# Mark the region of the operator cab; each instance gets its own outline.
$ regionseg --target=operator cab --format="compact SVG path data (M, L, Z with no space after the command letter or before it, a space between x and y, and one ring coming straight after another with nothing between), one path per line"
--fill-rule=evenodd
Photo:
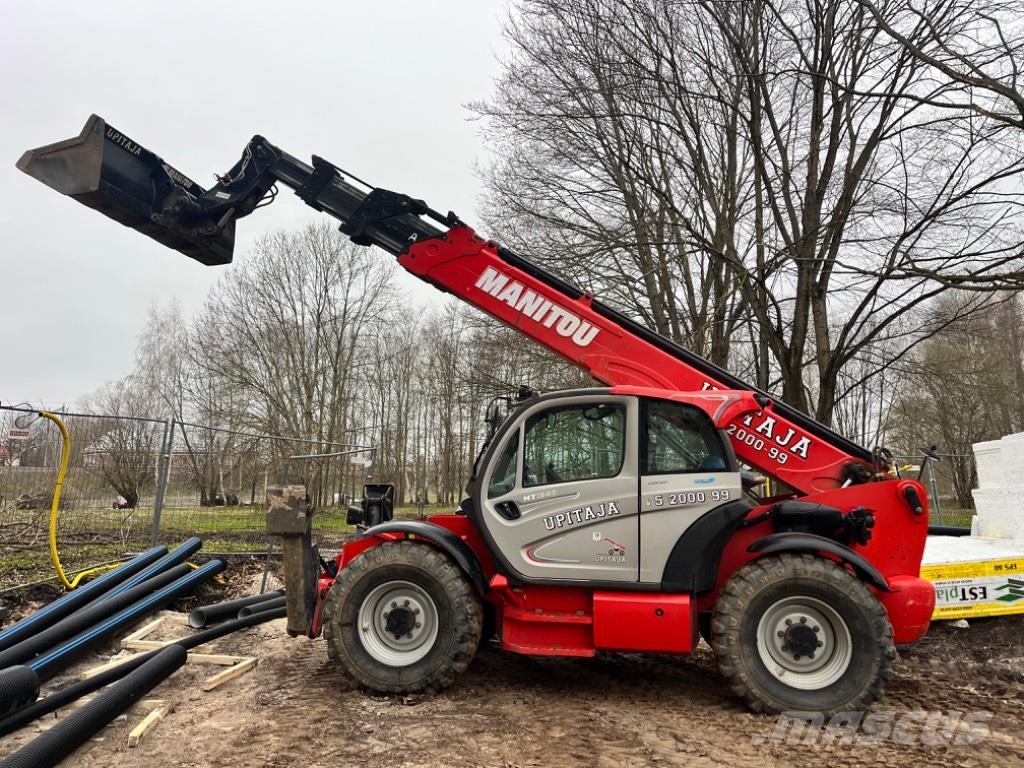
M526 398L496 430L482 456L472 484L472 515L505 571L523 581L569 580L660 585L668 558L681 535L700 517L716 507L742 499L743 486L739 467L722 427L738 414L761 408L750 393L727 391L684 393L636 387L581 389Z

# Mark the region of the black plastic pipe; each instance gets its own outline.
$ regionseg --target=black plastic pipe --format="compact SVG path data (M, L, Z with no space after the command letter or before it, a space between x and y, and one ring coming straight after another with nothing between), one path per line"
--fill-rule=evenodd
M86 630L106 618L132 605L146 596L188 574L190 570L189 566L182 564L160 573L107 601L95 603L80 610L42 631L5 650L0 653L0 669L30 661L34 657L55 647L60 643Z
M0 721L0 738L7 735L43 716L52 712L80 698L121 679L157 654L159 649L131 658L119 665L86 679L75 682L22 709ZM286 616L286 609L281 608L225 623L174 642L188 650L237 631Z
M189 625L194 628L199 628L238 616L241 609L253 604L270 600L284 595L284 588L273 591L239 598L199 607L190 612L188 619Z
M29 666L36 671L42 681L48 679L79 657L89 648L126 626L191 592L203 583L225 569L226 565L223 560L213 560L139 601L33 660Z
M186 662L187 650L179 645L169 645L80 709L60 721L50 729L9 756L0 768L51 768L73 752L121 713L128 709L181 667Z
M929 535L946 536L955 536L953 537L968 536L971 534L971 528L967 527L938 525L929 525L927 531Z
M241 609L238 613L238 618L243 618L247 616L286 606L286 597L282 596L266 601L252 604Z
M88 603L145 569L167 553L167 548L158 545L50 603L43 608L0 632L0 650L5 649L54 624Z
M192 537L151 565L147 568L100 597L96 602L104 602L117 595L145 581L154 575L174 566L184 563L202 547L202 540L198 537Z
M0 670L0 717L6 717L12 712L36 700L39 690L39 677L34 671L25 666L15 666Z

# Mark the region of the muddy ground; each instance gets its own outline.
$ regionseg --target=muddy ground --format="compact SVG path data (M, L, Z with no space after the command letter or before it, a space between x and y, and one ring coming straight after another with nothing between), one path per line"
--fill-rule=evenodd
M125 721L114 724L64 764L78 768L123 768L253 766L497 766L501 768L536 766L624 767L645 765L726 766L1024 766L1024 616L974 622L966 629L937 624L924 641L902 652L886 694L858 730L788 729L774 718L749 714L722 684L710 649L703 645L690 659L612 653L588 660L514 656L493 647L484 648L455 688L434 697L387 698L343 690L342 681L328 661L323 642L286 638L281 620L215 642L216 652L257 655L257 669L206 694L198 684L219 668L190 663L149 696L173 701L176 709L134 748L126 747L127 734L146 712L137 706ZM4 756L41 730L38 724L0 741L0 756ZM104 661L115 651L110 647L79 667Z

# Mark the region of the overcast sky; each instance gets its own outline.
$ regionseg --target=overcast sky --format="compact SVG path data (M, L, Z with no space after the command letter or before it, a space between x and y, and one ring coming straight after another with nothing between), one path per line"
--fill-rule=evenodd
M150 304L177 297L187 317L196 311L225 267L205 267L51 190L17 170L14 165L24 150L75 136L93 112L205 186L234 163L248 139L257 132L303 160L317 153L372 183L422 197L439 210L453 209L472 222L481 190L472 165L487 159L478 130L464 104L489 96L504 48L500 30L508 12L504 3L490 0L425 0L350 2L53 2L4 0L0 7L0 94L5 116L0 123L0 211L3 239L0 255L3 330L0 334L0 403L28 401L50 407L70 403L130 370L135 342ZM272 206L239 223L235 259L271 228L299 226L319 216L285 191ZM407 277L402 281L420 302L432 300L421 282Z

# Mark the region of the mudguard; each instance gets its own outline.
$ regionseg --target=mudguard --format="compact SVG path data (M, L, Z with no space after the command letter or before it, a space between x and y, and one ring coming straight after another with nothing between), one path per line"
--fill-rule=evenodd
M365 529L364 538L392 534L403 534L408 537L426 540L446 553L465 572L481 595L485 594L488 588L483 569L476 555L467 543L451 530L427 521L407 520L393 520Z
M836 556L843 562L851 566L861 579L882 592L892 591L885 577L864 557L840 543L819 535L795 532L781 532L768 535L755 541L747 547L748 551L762 554L770 554L782 552L823 552Z

